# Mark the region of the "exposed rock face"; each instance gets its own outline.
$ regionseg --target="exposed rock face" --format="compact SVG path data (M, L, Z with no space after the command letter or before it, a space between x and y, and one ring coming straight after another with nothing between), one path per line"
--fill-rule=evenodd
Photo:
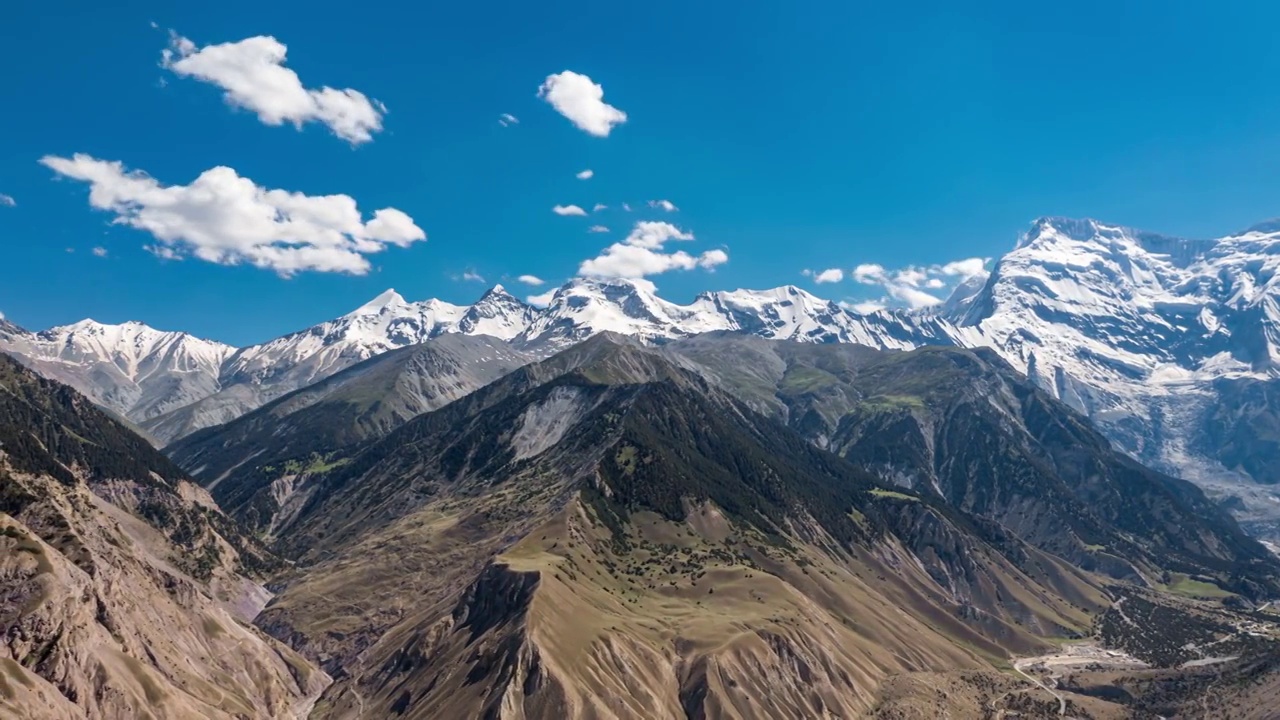
M15 717L172 718L289 717L327 684L328 678L304 658L246 624L265 600L266 591L244 575L270 567L275 560L220 512L209 497L149 445L71 389L39 377L5 357L0 357L0 656L6 688L22 688L0 693L0 709Z
M14 717L86 716L98 718L285 717L324 687L328 679L301 656L249 626L198 582L171 565L166 538L130 516L119 518L83 486L68 488L47 478L16 476L0 470L0 483L5 484L0 530L0 624L4 631L2 653L15 684L46 688L42 698L12 699ZM0 697L0 708L10 701Z

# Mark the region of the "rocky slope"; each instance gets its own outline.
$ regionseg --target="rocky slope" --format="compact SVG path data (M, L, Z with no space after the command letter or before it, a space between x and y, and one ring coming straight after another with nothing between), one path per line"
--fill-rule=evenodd
M493 337L455 335L442 335L427 342L378 355L313 385L280 398L229 423L198 431L166 448L166 453L216 494L228 511L238 511L245 502L263 502L241 492L248 475L266 477L272 484L272 508L287 502L296 479L313 467L321 467L342 448L367 439L381 437L418 415L443 406L529 362L532 357ZM255 511L240 514L250 528L269 531L273 523Z
M290 717L324 687L328 678L305 659L246 624L268 594L249 577L273 566L273 558L239 532L203 492L141 438L119 425L72 389L38 377L5 356L0 356L0 589L0 677L0 710L12 717L187 718Z
M773 414L814 442L872 471L885 481L938 497L972 515L996 522L1034 545L1093 571L1121 576L1143 573L1143 563L1216 576L1227 584L1236 571L1219 564L1228 557L1257 563L1271 559L1192 484L1153 472L1116 451L1083 417L1057 403L989 349L924 348L902 354L852 346L782 343L731 335L704 335L663 347L697 371L764 412Z
M1080 634L1108 603L1102 575L1158 585L1163 571L1189 571L1249 597L1280 593L1280 565L1191 486L1142 470L1107 447L1073 412L1028 385L992 354L958 350L883 353L863 348L760 341L723 333L657 348L606 333L508 375L296 479L302 500L274 519L276 548L299 562L298 574L260 617L259 624L343 676L316 705L317 716L682 717L860 716L876 706L878 690L891 676L988 668L994 659L1047 647L1044 638ZM920 445L893 424L852 426L863 410L879 418L886 404L912 405L910 391L922 407L957 419L949 448ZM924 389L951 387L935 362L1006 387L987 423L963 417L965 399L932 398ZM994 457L993 469L950 494L922 481L913 489L881 480L955 467L944 488ZM725 376L767 367L767 362L717 363L710 358L743 357L743 346L774 348L775 378L734 385ZM1133 517L1095 512L1087 506L1107 492L1127 497L1142 492L1152 509ZM934 454L907 470L848 450L853 434L910 463ZM829 447L848 453L853 463L813 443L809 411L830 417ZM815 384L816 365L842 378L835 393ZM893 401L876 392L894 373L918 385L894 388ZM1084 433L1075 455L1059 452L1062 432ZM271 509L266 478L241 485ZM834 401L803 410L806 391ZM1017 524L1019 510L1036 513L1042 522ZM1117 563L1089 560L1112 552Z

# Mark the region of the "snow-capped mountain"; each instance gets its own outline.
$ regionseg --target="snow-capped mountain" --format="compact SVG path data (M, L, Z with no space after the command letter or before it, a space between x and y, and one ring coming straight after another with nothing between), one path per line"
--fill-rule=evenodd
M547 307L540 311L514 342L525 347L563 347L604 331L638 337L653 342L715 331L743 332L772 339L785 339L806 342L849 342L902 350L942 339L949 343L954 330L946 323L921 315L885 312L859 315L792 285L762 291L742 290L699 294L690 305L678 305L658 297L652 284L642 280L615 280L575 279L558 290Z
M219 367L234 351L233 347L180 332L159 331L137 322L110 325L84 320L70 325L57 327L38 333L31 333L10 323L0 323L0 347L44 375L71 385L104 407L138 422L158 416L207 396L218 389Z
M761 291L708 292L684 306L660 298L649 281L576 279L559 288L545 308L535 310L497 286L469 307L432 300L411 303L390 289L347 315L262 344L237 350L179 333L162 333L136 323L108 327L89 321L36 334L0 321L0 349L16 354L39 371L77 386L99 402L131 418L164 442L230 419L370 357L447 333L494 336L537 356L605 331L657 342L716 330L809 342L845 342L900 350L933 343L992 347L1037 384L1094 420L1121 449L1157 468L1242 497L1250 505L1280 502L1251 482L1280 484L1280 295L1280 222L1266 223L1218 240L1177 239L1088 220L1046 218L1036 221L1014 249L996 262L990 275L967 279L945 303L923 311L889 310L860 315L793 286Z
M352 365L392 349L414 345L445 333L492 336L508 341L526 328L534 310L497 285L471 306L458 306L435 299L410 303L394 290L387 290L350 313L299 332L236 351L223 364L218 391L166 415L143 422L143 428L164 443L204 427L227 422L278 397L324 379Z
M1243 481L1279 482L1274 453L1263 452L1266 442L1274 446L1280 404L1263 402L1280 388L1280 279L1280 223L1267 223L1215 241L1173 238L1087 220L1047 218L1036 221L1015 249L999 260L982 288L944 317L958 326L957 337L965 344L988 344L1050 392L1091 418L1123 449L1151 466L1238 495ZM1240 384L1249 384L1255 391L1242 394Z

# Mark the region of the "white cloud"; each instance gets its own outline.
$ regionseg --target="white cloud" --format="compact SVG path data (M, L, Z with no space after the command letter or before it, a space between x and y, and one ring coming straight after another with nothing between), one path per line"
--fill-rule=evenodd
M608 208L608 206L602 203L596 203L593 207L593 212L598 212L604 210Z
M476 282L483 283L485 282L485 278L477 272L473 270L466 270L461 276L461 280L469 282Z
M601 225L593 225L588 228L587 233L609 233L609 228L605 226Z
M0 194L0 206L11 207L16 207L16 201L13 197L6 194Z
M550 304L558 289L551 289L541 294L531 295L527 296L525 300L528 304L538 308L543 308Z
M860 314L870 314L885 309L885 305L881 302L869 301L853 302L842 301L838 304L845 309Z
M647 203L650 208L661 209L667 212L676 212L679 208L670 201L665 199L661 200L652 200Z
M632 208L629 204L624 202L621 206L623 210L627 212L631 212Z
M946 263L926 266L909 266L895 270L888 270L881 265L872 263L859 265L853 269L851 276L857 283L882 287L887 294L886 300L894 301L911 308L923 308L943 302L943 298L926 290L950 292L956 283L986 273L985 267L989 259L979 258L967 258Z
M561 216L584 216L587 214L584 209L576 205L557 205L552 208L552 212Z
M974 257L950 262L936 268L942 273L949 276L958 276L965 279L975 276L985 274L985 266L990 259L978 258Z
M198 49L193 41L172 33L170 47L162 52L162 66L180 76L193 78L223 88L227 104L254 112L264 124L275 126L288 122L299 128L307 122L319 122L329 127L335 135L353 144L372 141L372 134L381 131L385 106L354 89L337 89L326 86L315 89L307 89L294 71L284 66L288 47L271 36L255 36L240 41L205 46Z
M101 160L78 153L71 158L45 156L39 161L59 174L90 183L89 205L115 213L114 223L146 231L159 242L147 248L162 259L177 259L190 255L208 262L226 265L248 264L287 276L306 271L364 274L371 269L367 257L391 246L406 247L427 237L406 213L393 208L379 209L366 223L353 198L344 194L313 196L284 190L263 188L225 165L208 169L188 185L164 185L144 173L126 171L122 163Z
M98 257L106 257L108 253L107 249L101 246L97 246L92 249L92 254Z
M546 282L537 276L525 274L527 275L522 275L517 278L518 281L524 284L532 286L538 286L542 285Z
M908 267L897 272L894 277L896 281L906 286L913 287L918 287L928 279L928 275L926 271L915 267Z
M498 121L501 126L506 127L519 124L520 120L510 113L502 113L499 117Z
M628 245L650 249L661 249L666 242L674 240L679 241L691 241L695 239L693 234L682 231L670 223L658 221L639 221L624 241Z
M893 298L906 304L909 308L916 309L931 306L941 303L943 299L907 285L889 283L885 289Z
M172 261L178 261L182 260L182 255L169 246L159 245L150 245L143 248L161 260Z
M711 269L728 261L728 255L724 250L714 249L695 256L684 251L664 252L664 245L671 241L693 241L694 235L665 222L642 221L637 223L627 238L608 247L598 256L581 263L578 274L582 276L603 277L639 278L672 270Z
M836 283L844 280L844 271L839 268L830 268L822 271L804 270L802 274L813 279L817 284L832 283Z
M538 97L544 100L581 130L598 137L607 137L615 125L626 122L627 116L625 112L603 102L604 92L602 86L593 82L588 76L566 70L560 73L548 76L538 90Z
M868 264L862 264L853 269L851 276L855 281L861 284L878 284L883 281L886 274L885 268L878 264L870 263Z
M575 178L582 180L587 180L593 178L594 172L590 169L585 169L575 174Z

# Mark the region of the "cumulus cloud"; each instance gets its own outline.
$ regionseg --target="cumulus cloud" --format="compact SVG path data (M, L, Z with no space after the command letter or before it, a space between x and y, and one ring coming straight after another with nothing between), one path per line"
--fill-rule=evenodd
M477 272L473 270L466 270L461 276L461 281L485 283L485 278Z
M870 314L885 309L885 305L879 302L872 301L852 302L842 301L838 304L843 308L859 314Z
M169 46L162 52L162 66L179 76L192 78L221 87L227 104L251 111L266 125L278 126L287 122L299 129L308 122L323 123L337 136L355 145L372 140L372 134L381 131L386 106L354 89L337 89L326 86L317 89L305 87L296 72L284 66L288 47L272 36L257 36L238 41L197 47L193 41L174 33Z
M188 185L165 185L144 173L126 170L121 162L103 161L81 153L70 158L46 156L39 161L60 175L90 183L89 204L94 208L115 213L114 223L146 231L158 241L147 249L164 259L179 259L189 255L205 261L225 265L249 264L288 276L305 271L365 274L371 267L367 256L384 250L389 246L406 247L427 237L408 214L393 208L379 209L366 222L354 199L344 194L311 196L302 193L261 187L225 165L208 169Z
M604 94L602 86L593 82L589 76L566 70L560 73L547 76L538 91L538 97L544 100L581 130L598 137L607 137L615 125L623 123L628 119L626 113L602 101Z
M527 275L522 275L517 278L518 281L524 284L532 286L538 286L542 285L546 282L537 276L526 274Z
M844 280L844 271L839 268L831 268L821 271L815 271L807 269L801 272L807 277L811 277L817 284L832 283L836 283Z
M988 258L967 258L946 263L926 266L909 266L895 270L889 270L879 264L871 263L859 265L849 275L855 282L866 285L883 287L889 299L912 308L921 308L943 303L943 298L926 290L944 291L957 282L985 274L985 268Z
M587 233L609 233L609 228L605 226L601 225L593 225L588 228Z
M16 206L16 201L13 197L6 194L0 194L0 206L7 207L12 207Z
M108 253L107 249L101 246L97 246L92 249L92 254L98 257L106 257Z
M694 241L694 235L666 222L641 221L637 223L625 239L608 247L599 256L582 262L577 273L581 276L598 277L640 278L673 270L712 269L728 261L728 254L722 249L709 250L699 255L693 255L684 251L666 252L663 247L670 241Z
M985 267L989 259L979 258L978 257L954 261L938 266L938 270L944 274L950 276L958 276L965 279L986 273Z
M585 169L575 174L578 179L583 180L587 180L593 177L594 173L591 169Z
M878 264L871 263L859 265L852 270L851 277L857 282L863 284L877 284L881 282L886 274L885 268Z
M584 216L587 214L584 209L576 205L555 205L551 210L556 214L562 216Z
M509 127L513 125L519 124L520 120L510 113L502 113L499 117L498 123L504 127Z
M593 207L593 212L598 212L607 209L608 206L602 203L596 203Z
M540 294L530 295L525 298L526 302L530 305L539 308L543 308L550 304L558 289L552 289Z
M652 208L664 210L666 212L676 212L679 208L672 203L671 201L663 199L664 200L652 200L648 202L648 206Z

